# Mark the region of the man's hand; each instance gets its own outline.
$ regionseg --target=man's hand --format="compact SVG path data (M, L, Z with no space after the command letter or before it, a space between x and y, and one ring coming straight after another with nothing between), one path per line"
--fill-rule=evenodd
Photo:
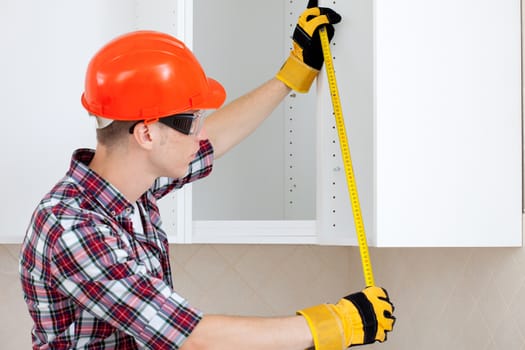
M343 298L336 304L322 304L298 311L299 314L305 317L313 336L316 350L328 350L341 349L356 345L369 344L377 341L382 342L386 340L388 332L392 330L395 320L393 314L394 308L385 289L378 287L367 287L363 291L349 295Z
M310 0L306 10L301 14L299 18L293 34L293 48L290 53L289 57L285 62L276 76L280 80L284 82L289 87L299 92L307 92L322 66L324 61L321 43L319 35L319 29L326 26L329 40L333 39L334 31L333 24L337 23L341 21L341 16L330 8L318 7L318 0Z

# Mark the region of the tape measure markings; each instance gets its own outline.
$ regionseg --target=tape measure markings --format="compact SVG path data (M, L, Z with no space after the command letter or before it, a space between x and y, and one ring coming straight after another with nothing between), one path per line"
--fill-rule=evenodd
M328 81L333 108L333 113L335 118L339 141L345 172L347 182L347 186L351 202L355 228L358 241L365 282L367 286L371 286L375 285L369 254L365 230L363 222L357 188L352 163L346 132L335 72L333 64L328 35L324 26L320 30L320 35Z

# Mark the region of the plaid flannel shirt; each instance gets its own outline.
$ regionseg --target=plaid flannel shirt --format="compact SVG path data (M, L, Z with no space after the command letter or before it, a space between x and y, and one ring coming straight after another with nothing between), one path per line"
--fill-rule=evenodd
M94 154L93 150L79 149L73 155L69 171L42 200L34 212L22 246L20 258L20 276L25 300L34 323L32 338L34 349L172 349L180 347L202 317L202 312L190 306L184 298L174 292L169 261L167 236L161 228L161 220L156 201L171 191L209 174L212 168L213 150L209 142L201 140L201 147L186 176L180 179L159 178L137 201L143 225L143 233L134 233L132 221L133 205L113 186L87 167Z

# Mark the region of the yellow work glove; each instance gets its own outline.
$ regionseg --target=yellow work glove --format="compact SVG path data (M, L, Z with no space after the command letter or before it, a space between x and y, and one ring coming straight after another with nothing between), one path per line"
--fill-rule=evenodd
M367 287L363 291L349 295L343 298L336 304L322 304L298 311L306 320L311 330L316 350L339 350L356 345L369 344L377 341L382 342L386 340L388 332L392 330L395 320L393 314L394 308L385 289L378 287Z
M330 8L317 7L318 0L310 0L306 10L301 14L299 18L293 34L293 47L288 58L285 62L276 76L280 80L293 90L303 93L308 92L324 61L323 53L319 33L320 27L326 27L329 40L331 40L334 34L334 28L332 24L337 23L341 21L341 16Z

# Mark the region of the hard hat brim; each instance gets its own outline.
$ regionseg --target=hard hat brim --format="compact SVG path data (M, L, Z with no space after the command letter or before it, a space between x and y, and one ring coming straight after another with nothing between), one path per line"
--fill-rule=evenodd
M214 79L208 77L207 79L210 89L210 93L208 97L203 106L198 109L217 109L221 107L225 101L226 97L226 93L224 88L219 82Z

